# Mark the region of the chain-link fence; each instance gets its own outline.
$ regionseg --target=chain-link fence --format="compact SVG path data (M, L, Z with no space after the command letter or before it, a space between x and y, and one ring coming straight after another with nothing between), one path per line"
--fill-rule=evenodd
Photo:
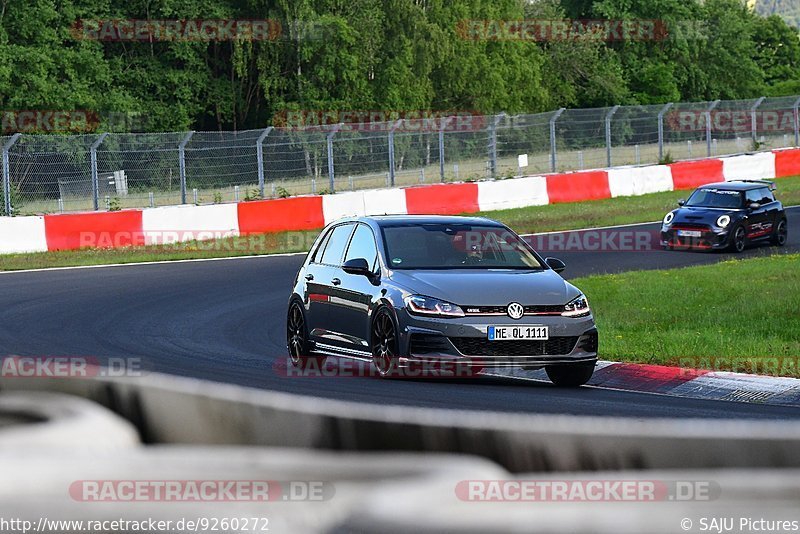
M207 204L314 193L325 194L346 190L413 185L423 183L493 179L558 171L571 171L619 165L644 164L800 146L799 97L786 97L642 106L618 106L594 109L566 109L531 115L457 116L295 128L274 128L235 132L191 132L131 134L47 135L18 134L2 136L2 214L32 214L148 207L186 203Z

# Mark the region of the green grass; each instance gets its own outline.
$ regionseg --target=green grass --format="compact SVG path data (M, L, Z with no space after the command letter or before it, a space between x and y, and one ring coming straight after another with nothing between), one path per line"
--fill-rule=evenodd
M712 265L657 271L646 271L586 277L573 281L587 295L595 312L600 332L600 352L603 359L785 376L800 377L800 255L775 255L763 258L727 261Z
M233 238L204 242L192 242L166 246L131 247L115 249L95 249L7 255L0 255L0 270L13 270L90 265L211 258L307 251L319 231L306 231ZM660 220L667 211L676 207L677 200L688 195L689 191L675 191L620 198L484 212L480 215L502 221L520 233L546 232L598 226L607 226ZM779 179L778 197L786 205L800 205L800 177Z

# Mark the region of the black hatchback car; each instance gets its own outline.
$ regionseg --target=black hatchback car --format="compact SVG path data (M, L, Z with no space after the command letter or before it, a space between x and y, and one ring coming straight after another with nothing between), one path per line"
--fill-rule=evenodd
M500 223L485 218L432 216L383 216L340 220L328 226L314 244L295 280L287 316L287 347L294 366L320 365L328 355L372 362L380 376L418 376L419 368L475 372L484 367L522 367L528 369L544 368L556 385L575 386L585 384L593 374L598 352L598 332L586 297L558 274L565 266L558 258L543 259L521 237Z
M741 253L748 244L760 241L769 241L782 247L787 241L787 221L784 207L774 196L775 186L773 182L762 180L742 180L708 184L696 189L688 199L679 201L679 208L668 213L663 220L661 232L661 246L665 248L729 249Z

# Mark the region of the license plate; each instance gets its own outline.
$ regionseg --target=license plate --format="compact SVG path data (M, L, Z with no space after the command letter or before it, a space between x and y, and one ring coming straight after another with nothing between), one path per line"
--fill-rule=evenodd
M545 326L490 326L488 329L488 341L515 340L549 340L549 328Z
M701 231L679 230L678 229L677 233L679 237L699 237L703 236Z

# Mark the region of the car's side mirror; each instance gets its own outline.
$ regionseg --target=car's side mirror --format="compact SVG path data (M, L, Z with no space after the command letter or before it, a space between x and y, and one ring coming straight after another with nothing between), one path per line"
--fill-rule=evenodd
M750 203L748 207L751 210L756 210L760 208L761 206L761 204L757 202L752 202L754 203Z
M566 267L565 263L561 260L553 257L549 257L545 259L546 264L557 273L560 273L564 271Z
M678 206L682 207L686 204L686 200L685 199L681 199L677 201Z
M371 277L372 273L370 270L369 265L366 259L362 258L355 258L345 262L342 267L343 271L346 273L354 275L361 275Z

